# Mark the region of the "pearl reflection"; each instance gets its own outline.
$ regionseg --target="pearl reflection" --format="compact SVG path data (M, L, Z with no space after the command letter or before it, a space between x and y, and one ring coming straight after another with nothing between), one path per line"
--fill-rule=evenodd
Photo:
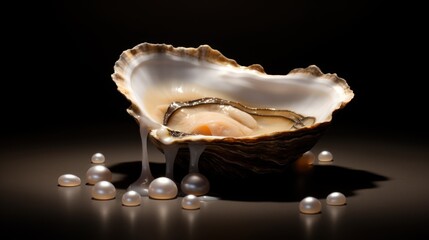
M136 222L136 218L138 211L137 211L133 208L123 208L124 213L129 221L128 224L129 227L130 225L131 230L134 230L134 227Z
M316 234L316 230L315 228L318 223L319 223L322 216L321 214L300 214L300 221L301 223L304 227L304 232L306 235L308 240L309 239L318 239L317 237L313 238Z
M187 233L188 237L192 239L192 236L198 226L196 226L199 222L198 220L200 211L182 211L183 216L185 219L184 223L185 222L187 226L188 231Z
M58 192L61 198L65 199L65 203L67 211L70 212L72 211L74 205L75 206L76 206L76 202L79 202L81 198L82 192L82 188L78 187L65 187L67 188L62 187L58 187Z

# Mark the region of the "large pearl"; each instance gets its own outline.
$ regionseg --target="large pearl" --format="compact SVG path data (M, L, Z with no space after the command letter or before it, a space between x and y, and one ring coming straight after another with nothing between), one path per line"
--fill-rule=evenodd
M333 161L333 156L331 152L324 150L325 151L321 151L318 156L319 161L326 162Z
M142 198L141 200L141 195L137 192L133 190L130 190L123 194L122 199L122 204L125 206L137 206L141 204Z
M107 181L111 181L112 179L112 174L110 170L106 167L102 165L94 165L87 170L86 175L86 179L87 183L93 185L98 182L103 180Z
M346 199L345 195L339 192L332 192L327 196L326 203L329 205L345 205L346 203Z
M185 196L182 200L181 204L183 209L192 210L198 209L201 207L201 203L199 197L198 197L194 195L190 194L190 195Z
M166 177L161 177L154 179L149 185L148 190L148 194L150 198L157 199L172 199L176 197L178 193L178 189L174 181Z
M315 214L321 212L321 202L317 199L313 197L305 197L299 204L299 209L301 213L310 214Z
M185 193L186 194L190 194L198 196L200 196L208 193L210 188L210 185L208 180L205 176L200 173L189 173L182 179L181 184L181 191Z
M94 199L103 200L107 200L115 198L116 194L116 190L113 184L107 181L98 181L92 188L92 196Z
M81 184L81 179L75 175L71 174L62 174L58 179L58 185L63 186L69 187L78 186Z
M96 164L100 164L105 162L105 156L101 153L96 153L94 154L93 154L91 158L91 162Z

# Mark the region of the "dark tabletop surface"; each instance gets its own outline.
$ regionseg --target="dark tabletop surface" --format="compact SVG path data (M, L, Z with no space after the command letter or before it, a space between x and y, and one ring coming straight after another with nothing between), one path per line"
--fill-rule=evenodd
M182 210L181 205L181 196L171 200L156 200L144 197L141 206L127 207L121 205L121 197L128 185L138 177L141 165L140 160L141 147L137 128L131 126L112 125L74 133L55 133L11 138L2 144L0 171L1 175L0 187L1 197L0 208L2 233L10 233L12 239L23 236L31 236L67 239L236 239L388 239L396 237L411 239L422 235L427 236L429 209L428 172L427 145L373 136L332 132L328 131L312 149L314 154L327 149L334 155L334 162L322 165L316 162L310 172L284 177L275 177L258 182L222 184L213 183L218 200L204 200L199 210ZM105 165L113 172L113 182L117 189L116 199L103 201L91 199L91 186L85 184L85 172L91 165L90 158L94 152L102 152L106 157ZM305 196L314 196L322 201L322 210L320 214L308 215L299 212L298 203ZM84 183L76 187L61 187L57 185L58 176L69 172L80 177ZM334 190L346 194L347 202L346 206L327 206L325 197ZM154 174L163 175L162 155L153 146L149 152L152 159L151 167Z

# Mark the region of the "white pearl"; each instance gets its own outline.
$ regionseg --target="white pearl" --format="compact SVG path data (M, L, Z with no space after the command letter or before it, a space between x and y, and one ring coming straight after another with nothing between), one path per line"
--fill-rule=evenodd
M308 151L306 152L302 155L300 159L304 161L308 164L310 165L314 163L316 158L314 153L312 151Z
M317 199L313 197L305 197L299 204L299 209L301 213L310 214L315 214L320 212L321 210L321 202Z
M296 171L301 172L305 172L311 169L315 161L316 157L314 153L310 151L306 151L294 164L295 168Z
M189 173L182 179L181 184L181 191L185 193L186 194L192 194L198 196L200 196L208 193L210 188L210 185L208 180L205 176L200 173Z
M148 190L148 194L150 198L157 199L172 199L176 197L178 192L178 189L174 181L166 177L159 177L155 179L149 184Z
M112 179L112 174L110 170L106 167L102 165L94 165L88 169L86 175L86 179L87 183L92 185L98 182L103 180L107 181L111 181Z
M75 175L71 174L62 174L58 179L58 185L63 186L69 187L78 186L81 184L81 179Z
M103 200L107 200L115 198L116 194L116 190L113 184L108 181L98 181L92 188L92 196L94 199Z
M105 162L105 156L101 153L96 153L94 154L93 154L91 158L91 162L96 164L100 164Z
M190 194L190 195L185 196L182 200L181 204L183 209L191 210L198 209L201 207L201 203L199 197L198 197L194 195Z
M136 206L140 205L142 200L141 195L137 192L133 190L130 190L123 194L122 199L122 204L125 206Z
M345 205L346 203L346 199L345 195L339 192L332 192L327 196L326 203L329 205L337 205L335 206L341 205Z
M333 160L333 156L331 152L324 150L325 151L321 151L318 156L319 161L326 162L331 161Z

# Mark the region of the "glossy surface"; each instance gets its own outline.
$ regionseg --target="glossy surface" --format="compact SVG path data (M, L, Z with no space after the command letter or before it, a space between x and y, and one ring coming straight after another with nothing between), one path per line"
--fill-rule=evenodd
M316 198L309 196L310 197L305 197L299 204L299 210L301 213L308 214L316 214L321 212L322 206L320 200L319 200Z
M210 189L210 185L209 181L203 174L199 173L189 173L182 179L181 184L181 191L186 194L190 194L198 196L204 195L208 193Z
M326 199L326 204L331 205L336 205L334 206L341 205L345 205L347 201L345 195L339 192L333 192L329 194Z
M138 192L131 190L129 191L128 191L122 195L122 204L125 206L138 206L140 205L142 201L142 197L141 196Z
M88 184L93 185L100 181L111 181L112 179L112 172L106 167L102 165L94 165L96 166L92 166L87 170L86 175L86 181Z
M91 162L95 164L100 164L105 162L105 156L101 153L96 153L94 154L93 154L91 158Z
M333 161L333 155L330 151L325 150L321 151L318 155L318 160L322 162L328 162Z
M104 181L100 181L94 184L91 191L92 197L93 199L102 200L107 200L112 199L116 197L116 189L114 185L110 182L106 181L102 180Z
M148 191L150 199L151 198L156 199L166 200L167 199L172 199L176 197L178 193L178 189L176 183L170 179L166 177L161 177L154 179L149 185Z
M58 185L62 186L67 187L79 186L81 183L81 179L77 176L73 174L62 174L58 179Z

